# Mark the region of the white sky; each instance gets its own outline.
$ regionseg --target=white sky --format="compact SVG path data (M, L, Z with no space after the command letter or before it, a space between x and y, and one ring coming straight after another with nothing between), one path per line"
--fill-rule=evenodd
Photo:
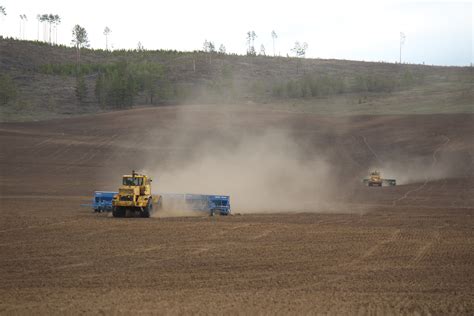
M246 50L246 32L253 29L257 35L255 46L258 53L261 43L265 46L267 54L273 54L271 31L275 30L278 35L276 42L276 53L285 56L290 53L295 41L308 42L307 57L396 62L399 58L399 34L403 31L407 37L402 49L403 62L445 65L469 65L473 60L474 43L473 36L473 1L409 1L397 0L311 1L301 0L272 1L242 0L238 1L198 0L113 1L19 0L0 0L0 4L6 8L7 16L0 18L0 35L20 38L20 14L26 14L28 20L24 26L25 39L33 40L38 38L37 14L50 13L61 15L62 21L58 28L58 42L67 45L71 43L71 30L76 23L86 27L92 48L105 48L104 27L109 26L112 31L109 41L115 49L122 48L131 49L136 48L139 41L148 49L165 49L188 50L201 49L205 39L213 41L217 49L222 42L229 52L243 54ZM43 27L39 26L39 38L43 40Z

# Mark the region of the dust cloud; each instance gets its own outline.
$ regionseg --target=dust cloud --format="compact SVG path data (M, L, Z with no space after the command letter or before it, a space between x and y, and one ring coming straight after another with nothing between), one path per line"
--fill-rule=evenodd
M251 134L242 129L224 130L219 128L205 138L197 132L186 132L176 136L172 145L173 148L189 148L164 163L155 163L150 159L149 167L144 171L152 175L157 193L185 193L230 195L232 211L236 213L269 212L314 212L323 211L327 208L332 196L333 181L331 179L331 166L322 153L308 154L308 144L297 142L286 129L265 129ZM186 126L204 124L192 119L189 115L181 119L181 126Z
M380 170L384 179L397 179L397 185L402 185L416 183L421 183L427 181L434 181L448 178L461 177L469 173L472 165L470 157L465 154L448 150L450 149L442 143L436 148L431 156L419 157L406 157L395 160L384 161L379 167L373 167L369 170Z
M371 167L370 170L380 170L383 179L395 179L398 186L399 185L404 185L416 183L421 183L425 181L432 181L445 178L449 175L449 173L445 166L433 166L428 163L424 163L422 158L404 164L401 162L386 162L380 167Z

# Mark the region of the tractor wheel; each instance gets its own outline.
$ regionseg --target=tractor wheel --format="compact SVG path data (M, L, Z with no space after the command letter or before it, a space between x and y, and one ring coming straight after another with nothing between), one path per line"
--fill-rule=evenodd
M143 209L143 211L141 215L145 218L149 218L151 214L153 211L153 205L151 199L150 199L147 206Z
M124 209L120 207L114 207L112 211L113 218L114 217L124 217L125 215L125 209Z

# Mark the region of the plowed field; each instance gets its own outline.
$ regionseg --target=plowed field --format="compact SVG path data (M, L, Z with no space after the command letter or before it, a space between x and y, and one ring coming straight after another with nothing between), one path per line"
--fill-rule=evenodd
M474 115L430 115L329 117L242 107L220 110L212 107L196 106L140 109L51 121L0 124L0 281L0 314L98 313L128 313L357 314L474 314ZM230 192L207 192L206 173L200 176L201 193L228 193L232 195L234 216L222 217L197 216L193 217L114 218L107 214L96 214L80 204L89 203L94 190L115 190L122 174L132 170L153 170L155 188L168 186L159 176L169 166L186 168L191 160L198 163L203 145L208 153L213 143L231 153L241 139L253 139L275 131L281 132L301 150L299 157L306 163L315 154L331 167L321 187L326 198L314 193L322 203L291 200L299 195L278 190L276 201L288 202L281 209L268 199L268 207L252 207L246 197ZM394 187L370 188L362 186L361 180L373 166L378 166L400 184ZM240 170L225 174L212 189L227 188L239 174L239 186L252 186L258 167L249 171L249 183ZM264 161L285 152L265 147ZM285 162L272 171L277 174L294 169ZM285 190L303 185L290 175L286 179L293 181ZM256 205L267 205L256 199ZM216 174L208 177L216 182Z

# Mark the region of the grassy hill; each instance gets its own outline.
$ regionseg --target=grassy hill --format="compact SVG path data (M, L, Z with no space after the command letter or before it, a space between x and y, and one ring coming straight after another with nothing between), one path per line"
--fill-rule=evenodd
M63 46L52 46L45 43L0 38L0 121L35 120L114 110L139 106L159 106L169 104L191 104L202 103L223 106L229 104L250 104L278 109L326 114L446 113L472 113L474 100L472 67L449 67L318 59L308 59L281 57L227 55L215 53L195 52L122 50L110 52L102 50L83 49L78 64L75 49Z

